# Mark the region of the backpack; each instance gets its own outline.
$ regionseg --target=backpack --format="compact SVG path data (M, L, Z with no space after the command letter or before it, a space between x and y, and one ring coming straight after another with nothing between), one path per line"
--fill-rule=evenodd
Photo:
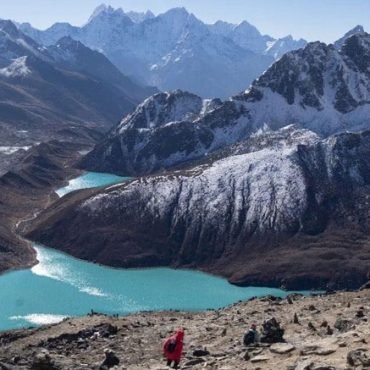
M165 348L168 353L174 353L176 349L177 343L175 339L170 339L166 344Z
M245 333L243 341L245 343L243 344L247 346L254 343L255 341L255 333L251 330L246 333Z

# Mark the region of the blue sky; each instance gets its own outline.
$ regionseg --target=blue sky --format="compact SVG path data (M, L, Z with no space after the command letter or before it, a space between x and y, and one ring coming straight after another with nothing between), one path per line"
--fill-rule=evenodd
M141 11L150 9L156 14L163 12L172 7L184 6L202 20L210 23L220 19L236 23L246 19L253 24L263 33L278 37L290 34L297 38L302 37L310 41L317 40L331 42L342 36L344 33L358 24L362 24L366 30L370 32L370 0L105 0L106 3L116 7L121 7L125 10L134 10ZM85 22L95 7L101 4L104 0L0 0L0 18L21 21L27 21L40 28L45 28L57 21L67 21L75 25L80 25Z

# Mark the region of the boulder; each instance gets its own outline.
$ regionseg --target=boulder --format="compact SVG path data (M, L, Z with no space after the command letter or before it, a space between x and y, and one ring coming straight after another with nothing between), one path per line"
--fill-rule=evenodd
M283 336L284 334L284 329L280 327L280 323L274 318L265 321L262 326L263 326L261 341L263 343L275 343L284 342Z
M270 350L272 353L281 354L286 354L292 352L295 348L292 344L286 343L276 343L271 345Z
M361 349L356 349L358 350L353 350L348 353L347 356L347 361L349 365L354 366L370 366L370 360L365 352L367 350Z
M271 358L270 357L263 355L259 355L254 357L251 359L252 364L253 363L266 362L267 361Z
M100 370L108 370L113 367L118 365L120 362L119 358L118 358L112 350L108 349L106 349L105 352L105 359L101 365L99 369Z
M59 368L55 366L55 364L47 350L43 349L42 351L34 354L33 356L31 368L33 370L56 370Z
M313 362L313 360L311 359L307 359L299 361L298 362L295 367L294 370L337 370L336 368L330 365L317 363Z
M324 356L329 355L337 351L338 347L338 346L334 344L332 340L323 340L318 342L310 343L308 344L303 347L302 348L300 352L302 356L311 355L315 355Z
M334 327L342 333L349 331L352 328L353 324L350 320L343 319L339 318L340 319L337 319L334 325Z

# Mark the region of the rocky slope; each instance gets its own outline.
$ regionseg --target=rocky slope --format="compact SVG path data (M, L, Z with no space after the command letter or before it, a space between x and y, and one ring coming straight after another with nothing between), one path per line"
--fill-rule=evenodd
M99 191L94 195L78 193L52 206L36 220L29 235L32 239L59 249L78 257L118 267L159 266L166 265L197 268L226 276L235 284L284 286L292 289L333 287L348 288L358 287L366 281L369 270L367 262L368 255L369 207L368 202L370 161L369 131L359 134L343 134L322 140L312 132L290 126L279 131L256 134L245 142L228 148L204 160L197 166L160 175L140 178L128 184L118 185Z
M78 44L63 39L57 46L46 49L18 30L11 21L0 21L0 123L1 145L19 144L24 136L28 136L29 142L36 142L59 138L69 139L68 135L63 137L64 130L73 131L75 136L81 135L85 127L96 128L102 130L109 128L124 114L130 112L136 104L155 91L138 86L124 76L102 55Z
M57 142L51 142L38 145L26 151L17 152L16 158L8 163L1 163L0 168L1 175L0 180L0 273L9 270L28 267L36 263L36 254L30 243L19 236L18 232L23 229L24 222L33 218L57 198L54 193L55 187L62 186L66 178L77 175L81 172L70 167L80 158L80 151L87 148L83 145L72 144Z
M125 174L146 174L184 162L201 158L227 145L235 143L266 127L277 129L290 124L298 124L315 132L323 137L339 132L360 130L369 127L370 95L370 35L366 33L359 33L347 39L340 51L332 45L327 45L318 42L309 44L303 49L286 54L274 64L243 93L223 102L219 100L204 100L191 94L179 91L155 95L139 105L135 112L125 117L117 127L84 159L83 166L89 169Z
M155 17L152 13L137 14L105 6L99 6L85 25L80 28L61 23L55 25L44 31L35 30L28 24L20 25L20 29L44 45L54 44L64 35L80 41L90 48L101 51L124 73L148 85L156 86L161 90L183 89L205 97L226 97L237 93L244 89L274 61L274 56L280 56L285 52L304 46L305 42L301 40L297 42L291 39L284 44L270 37L261 35L254 27L245 22L239 25L233 25L222 22L210 26L202 22L183 8L172 9ZM275 45L273 54L269 51L273 43Z
M286 300L267 298L237 304L225 309L200 313L182 313L178 312L144 313L121 318L96 315L75 319L68 319L60 324L33 330L22 330L0 334L0 365L3 369L20 370L31 368L37 370L47 369L64 370L99 369L105 357L105 353L109 349L120 362L114 369L138 370L143 369L158 370L167 369L160 353L160 345L163 339L179 327L185 327L185 338L184 357L181 365L181 369L212 369L216 370L251 369L329 370L366 369L369 364L369 349L370 334L368 322L370 312L368 291L352 293L338 293L332 295L306 298L299 296L292 296ZM243 346L242 337L252 321L256 322L259 329L264 320L275 317L285 330L284 336L286 343L263 345L248 348Z

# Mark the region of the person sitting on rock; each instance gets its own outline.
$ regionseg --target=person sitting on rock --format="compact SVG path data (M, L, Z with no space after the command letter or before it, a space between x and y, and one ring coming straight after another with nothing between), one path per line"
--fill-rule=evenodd
M177 369L181 360L182 353L183 349L184 334L184 330L183 329L179 329L174 335L166 339L165 340L163 344L163 354L167 361L167 366L171 367L172 363L174 363L174 368Z
M257 325L254 323L252 323L250 328L245 334L243 340L243 342L245 346L249 346L253 344L255 344L259 342L259 334L257 329Z
M280 323L274 318L265 321L262 326L263 328L262 332L261 341L263 343L273 343L286 342L283 338L284 333L284 329L280 327Z

